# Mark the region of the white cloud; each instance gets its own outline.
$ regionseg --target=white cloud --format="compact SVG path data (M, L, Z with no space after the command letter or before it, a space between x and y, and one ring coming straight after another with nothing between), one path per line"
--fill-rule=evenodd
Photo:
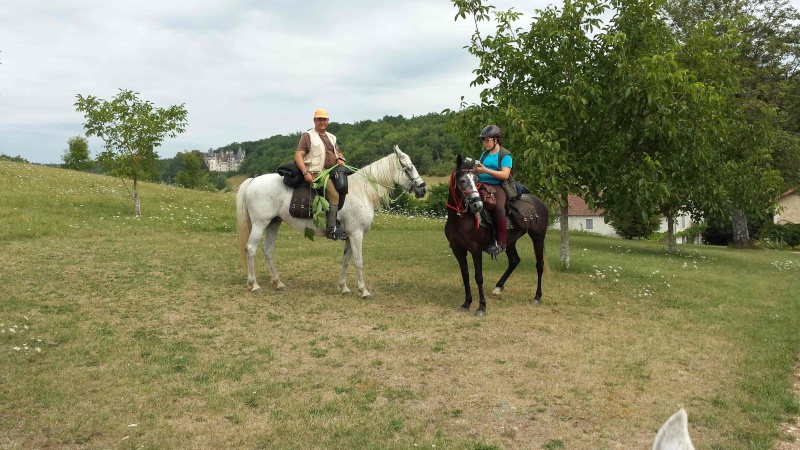
M312 126L311 113L322 106L331 112L333 121L348 123L391 115L412 116L458 108L461 96L476 102L478 90L469 86L477 61L464 48L470 41L474 26L470 20L453 21L457 11L450 0L411 0L404 2L356 0L346 2L278 0L144 0L137 2L114 0L72 0L68 2L4 0L0 15L0 152L42 163L58 163L70 137L83 134L83 116L73 109L77 93L110 99L121 89L132 89L159 107L185 103L189 114L187 132L165 142L158 154L167 158L182 150L210 148L304 130ZM552 3L546 0L519 2L504 0L494 3L500 10L514 6L529 17L533 10ZM102 142L92 137L89 144L93 153L100 151Z

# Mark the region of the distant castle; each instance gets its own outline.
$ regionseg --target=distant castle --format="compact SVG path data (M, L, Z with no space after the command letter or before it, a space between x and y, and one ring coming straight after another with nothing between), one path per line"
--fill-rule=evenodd
M210 171L225 172L232 172L237 171L245 157L245 153L239 145L238 151L234 153L231 151L227 151L219 153L215 153L213 149L209 149L204 158L205 161Z

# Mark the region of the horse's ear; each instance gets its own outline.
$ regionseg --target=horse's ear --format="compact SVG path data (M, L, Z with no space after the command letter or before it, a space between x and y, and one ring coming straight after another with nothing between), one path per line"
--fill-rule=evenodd
M456 162L456 167L461 167L463 160L461 155L460 153L457 157Z
M695 450L688 432L688 420L686 412L682 407L662 425L658 432L653 445L653 450Z

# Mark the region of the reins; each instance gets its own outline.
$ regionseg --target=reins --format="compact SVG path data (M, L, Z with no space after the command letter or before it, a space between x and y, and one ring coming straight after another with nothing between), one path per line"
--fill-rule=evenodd
M362 169L346 165L343 166L350 170L354 173L352 174L357 174L365 178L377 192L378 190L376 185L379 185L391 192L394 188L394 186L385 184L378 181L372 177L364 173ZM330 171L337 166L334 166L322 172L318 177L314 179L315 183L320 182L315 187L325 186ZM413 179L409 173L409 168L403 166L402 162L397 157L397 163L402 172L407 178L413 182ZM389 202L390 204L394 203L401 198L404 194L402 191L395 199L389 197ZM413 189L413 185L409 188L409 192Z

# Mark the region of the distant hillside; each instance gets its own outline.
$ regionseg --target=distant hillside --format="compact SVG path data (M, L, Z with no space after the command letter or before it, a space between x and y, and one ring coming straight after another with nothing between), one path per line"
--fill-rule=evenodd
M337 136L340 147L347 157L349 165L359 168L387 155L396 144L411 157L420 173L441 176L450 172L455 156L459 151L457 137L445 131L446 116L434 113L407 119L402 116L388 116L376 121L367 120L351 124L331 123L328 130ZM292 159L301 133L293 133L289 135L277 135L256 141L236 142L220 148L216 151L237 151L240 145L247 155L240 169L240 173L254 176L265 173L275 172L279 166Z

